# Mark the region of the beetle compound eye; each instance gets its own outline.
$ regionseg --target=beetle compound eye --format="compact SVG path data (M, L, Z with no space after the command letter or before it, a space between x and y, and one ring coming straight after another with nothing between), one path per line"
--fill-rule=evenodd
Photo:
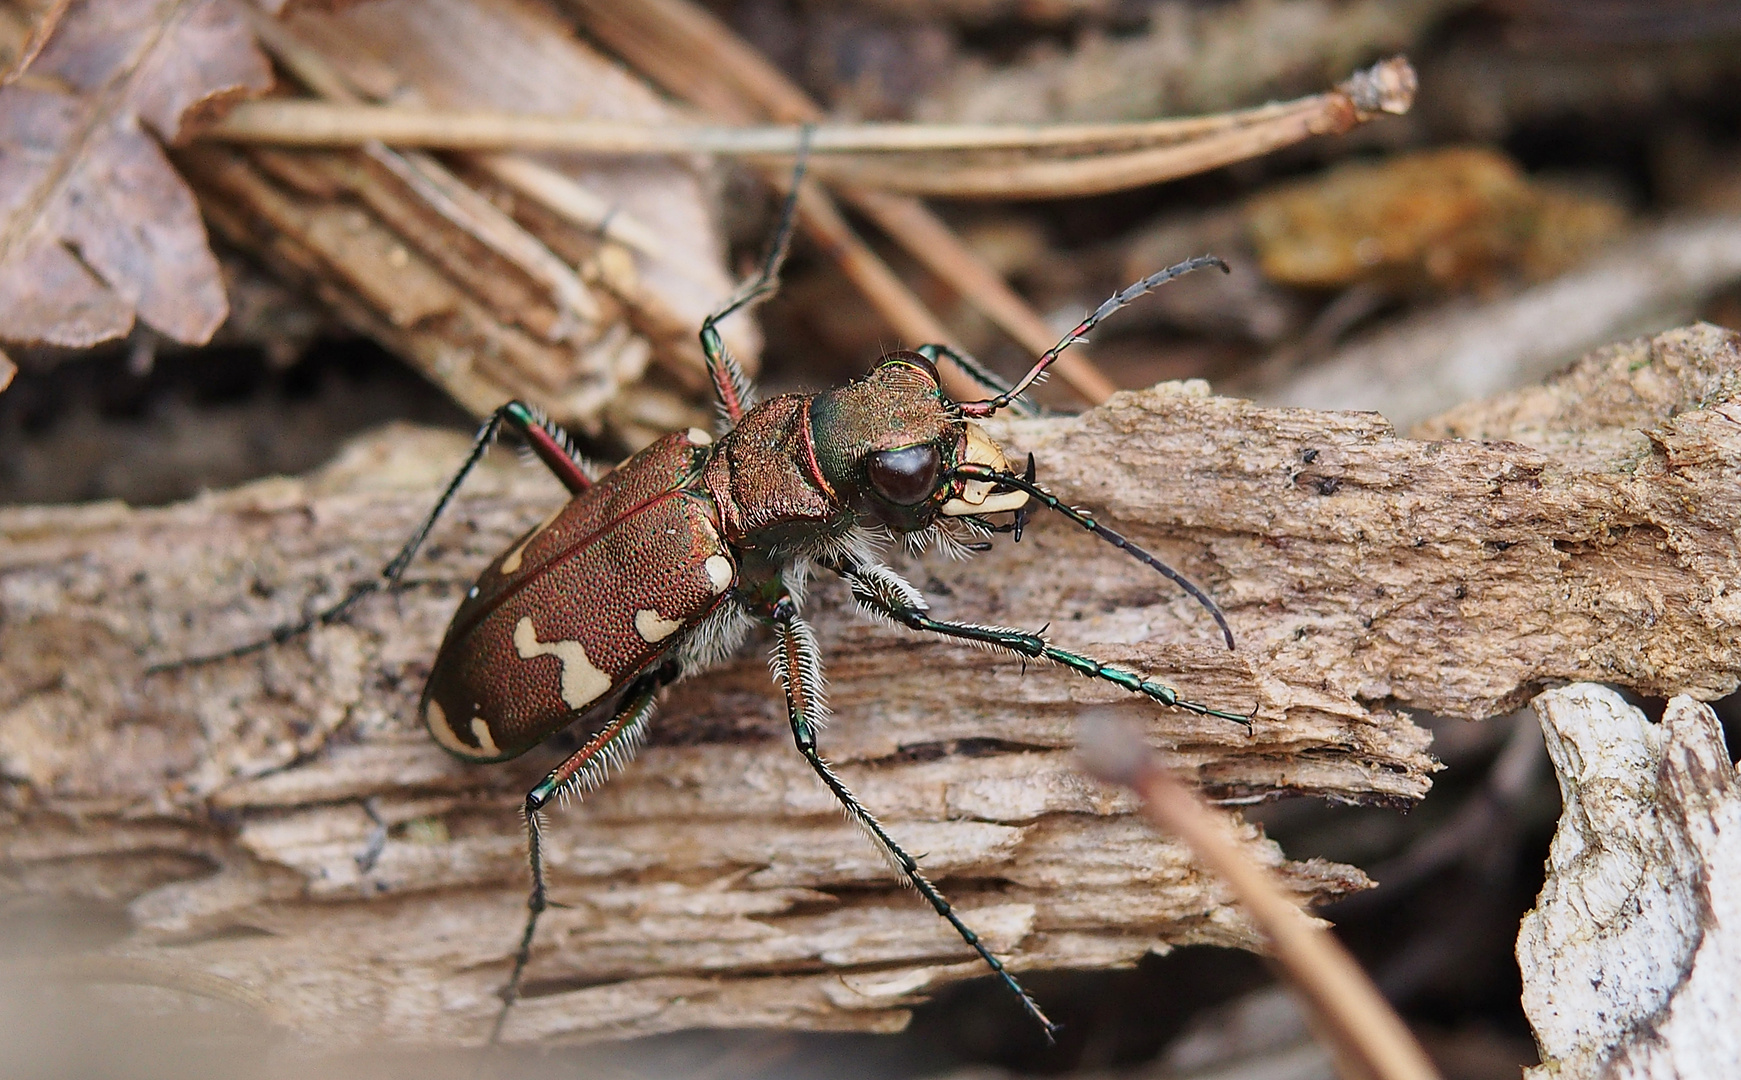
M940 465L939 451L929 443L897 449L872 452L868 459L868 474L873 487L883 496L898 505L914 505L927 499L934 491Z
M920 353L907 351L901 354L901 360L907 364L925 373L931 382L936 383L940 381L936 366L932 361Z
M935 364L923 354L908 349L885 355L879 363L879 368L895 365L911 368L923 373L933 385L939 384L939 377Z

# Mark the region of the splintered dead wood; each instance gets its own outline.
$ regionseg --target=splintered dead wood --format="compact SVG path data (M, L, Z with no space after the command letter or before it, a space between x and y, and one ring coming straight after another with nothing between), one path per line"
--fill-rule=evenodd
M188 146L176 153L216 231L232 244L258 257L280 277L306 287L352 327L381 341L480 417L511 396L534 403L571 428L639 445L683 421L683 395L696 395L708 384L694 328L732 289L702 176L693 162L500 156L441 162L418 152L380 148L309 152ZM495 108L531 115L580 113L657 127L675 115L656 94L580 41L538 4L514 0L383 1L331 10L302 9L280 21L257 21L256 30L294 81L333 101L382 99L442 109ZM749 321L732 320L724 330L731 345L752 366L760 341ZM641 255L618 243L624 231L606 227L613 207L635 223ZM602 206L598 220L575 221L577 201Z
M1090 703L1122 711L1212 795L1241 801L1297 792L1350 801L1407 803L1427 789L1426 737L1394 705L1478 718L1507 708L1545 681L1595 677L1652 694L1729 692L1739 669L1741 350L1733 334L1700 326L1596 353L1558 383L1456 417L1499 443L1400 440L1378 416L1267 409L1165 387L1122 396L1083 417L1012 423L1001 436L1039 457L1042 479L1193 575L1227 608L1241 651L1220 650L1208 618L1143 567L1046 517L1023 540L966 563L897 559L945 616L1041 626L1060 641L1171 679L1190 697L1257 713L1252 728L1165 711L1055 669L932 642L852 618L833 582L819 582L808 605L823 636L837 717L824 742L846 779L922 859L984 936L1019 969L1117 966L1172 942L1254 943L1252 930L1176 844L1147 832L1123 797L1076 775L1068 757L1075 716ZM515 804L573 741L494 768L447 759L414 724L416 699L449 614L474 573L561 496L532 470L488 470L461 500L402 593L369 601L351 622L238 661L146 679L145 664L249 641L376 572L423 512L459 446L446 436L389 429L311 479L269 481L157 511L109 505L0 511L0 763L9 786L4 858L16 902L75 894L126 907L131 924L117 951L223 977L268 998L281 1021L336 1037L475 1043L486 1033L524 910L525 863ZM604 791L553 815L547 834L556 896L530 970L534 994L509 1023L510 1040L620 1036L698 1025L890 1029L926 990L980 972L943 924L893 881L794 754L762 657L755 652L669 694L648 751ZM1243 841L1303 899L1326 899L1361 887L1357 869L1292 862L1248 828ZM365 860L378 819L388 832L372 866Z

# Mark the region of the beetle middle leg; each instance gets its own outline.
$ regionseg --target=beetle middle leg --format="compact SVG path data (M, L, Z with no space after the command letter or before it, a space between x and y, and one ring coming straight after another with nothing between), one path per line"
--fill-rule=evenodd
M154 664L146 668L147 675L239 658L292 639L315 628L341 620L360 600L378 591L391 591L399 585L404 572L465 480L477 466L504 426L515 432L573 496L581 494L593 485L589 467L564 431L535 408L517 400L501 405L479 429L469 453L423 521L377 578L353 584L341 600L296 622L276 627L261 639L221 652Z
M1087 677L1109 682L1165 705L1250 726L1253 717L1181 698L1174 688L1088 656L1051 645L1041 634L1009 628L932 619L922 593L889 568L874 563L850 568L837 568L847 581L855 600L865 609L914 630L951 637L1033 658L1054 661Z
M777 635L772 667L787 699L789 721L797 748L855 825L863 830L897 871L965 941L1019 999L1025 1011L1040 1024L1050 1043L1057 1029L1015 977L964 922L939 890L923 875L915 859L904 851L819 754L815 732L827 716L819 654L811 628L799 616L791 597L783 597L773 605L772 618Z
M540 916L549 905L542 853L540 814L553 798L570 789L585 791L598 787L612 771L622 768L640 746L655 708L657 692L673 678L674 672L661 672L645 676L633 685L608 723L527 794L524 805L528 844L528 861L532 883L527 902L528 914L508 981L500 992L503 1004L490 1033L490 1044L498 1043L507 1015L519 997L523 974L530 961L532 945Z

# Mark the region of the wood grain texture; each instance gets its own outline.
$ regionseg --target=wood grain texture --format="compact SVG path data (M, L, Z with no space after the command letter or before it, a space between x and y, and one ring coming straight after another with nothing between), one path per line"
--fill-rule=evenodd
M1497 442L1400 440L1378 416L1267 409L1170 385L1122 396L1084 416L1008 424L1000 437L1039 458L1042 480L1196 577L1227 609L1241 648L1228 654L1205 615L1148 570L1054 518L971 562L896 559L945 615L1040 626L1061 643L1144 668L1198 699L1257 713L1252 729L1163 710L1058 670L935 643L852 617L834 583L820 582L807 605L827 655L836 717L823 749L1016 969L1118 966L1176 942L1252 946L1252 930L1177 844L1145 831L1124 797L1077 775L1069 760L1075 715L1093 702L1141 719L1152 740L1214 796L1243 802L1291 794L1406 805L1428 789L1427 737L1396 706L1482 718L1559 679L1589 678L1710 698L1733 689L1740 671L1741 351L1733 334L1699 326L1593 355L1541 400L1520 394L1455 420ZM447 757L413 724L414 705L448 616L471 577L561 495L535 471L492 466L470 486L399 594L369 600L350 622L241 660L146 678L147 663L236 645L339 595L385 563L462 449L451 435L387 428L311 478L271 480L155 511L104 505L0 510L0 861L11 910L81 898L121 914L99 947L132 963L212 974L269 1001L277 1020L335 1039L475 1043L486 1033L524 909L519 797L566 749L553 744L507 766L469 767ZM891 1029L929 988L980 973L944 925L896 885L791 750L778 696L754 645L738 661L667 696L649 750L605 790L554 815L548 834L555 896L509 1040L594 1039L705 1025ZM1303 898L1324 900L1363 886L1357 869L1292 861L1248 827L1243 840ZM363 870L374 814L390 830L378 861Z

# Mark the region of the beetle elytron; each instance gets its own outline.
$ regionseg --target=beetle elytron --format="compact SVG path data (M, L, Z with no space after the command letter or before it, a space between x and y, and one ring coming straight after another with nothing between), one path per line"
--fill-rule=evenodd
M1219 610L1200 590L1158 560L1036 485L1031 455L1024 474L1012 471L998 445L974 422L1013 404L1059 354L1107 315L1175 276L1222 262L1206 255L1161 271L1113 296L1046 353L1014 387L1004 386L970 358L938 345L887 354L861 380L819 393L782 395L760 403L715 328L722 319L773 292L791 231L800 165L772 250L758 275L704 322L700 333L721 415L719 436L697 429L665 436L598 480L560 429L519 401L504 405L484 424L467 459L420 527L377 580L355 586L341 603L264 641L204 660L237 656L340 617L364 594L395 585L457 489L506 425L568 488L571 499L486 568L454 614L421 700L421 718L438 744L468 762L499 762L518 756L577 722L591 737L528 794L524 804L532 885L525 924L491 1042L516 999L546 897L538 814L560 792L590 790L628 760L644 737L662 687L728 657L757 622L773 628L773 673L784 691L796 747L856 825L1014 993L1050 1038L1052 1023L819 754L815 734L826 714L817 645L799 610L807 577L818 568L841 576L862 609L907 627L1055 662L1171 706L1239 722L1250 718L1181 699L1170 687L1050 644L1038 633L932 619L922 593L876 559L879 541L898 533L915 549L930 544L981 549L991 532L1019 532L1036 503L1061 513L1179 583L1214 616L1230 648L1233 639ZM941 390L935 362L953 361L994 395L982 401L955 402Z

